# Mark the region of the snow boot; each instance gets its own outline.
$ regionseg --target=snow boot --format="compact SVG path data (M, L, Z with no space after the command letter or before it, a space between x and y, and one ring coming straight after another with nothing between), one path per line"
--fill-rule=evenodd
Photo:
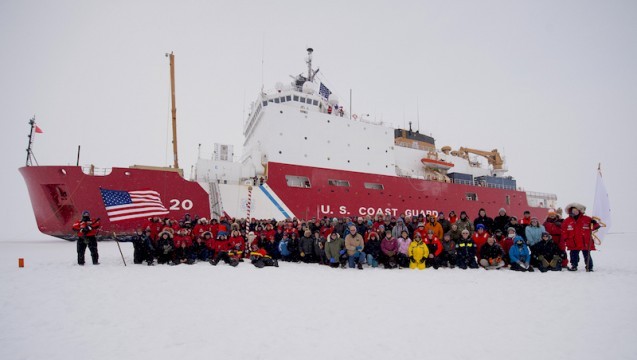
M577 266L571 266L566 268L568 269L566 270L573 271L577 271Z
M357 267L359 270L363 270L363 267L361 263L360 262L357 266Z

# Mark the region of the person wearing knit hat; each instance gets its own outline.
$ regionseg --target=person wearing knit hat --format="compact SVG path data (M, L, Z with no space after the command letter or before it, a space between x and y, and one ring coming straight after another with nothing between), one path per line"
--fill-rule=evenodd
M487 216L486 210L484 208L480 208L482 209L479 209L478 215L474 220L473 224L477 227L478 223L484 225L486 231L490 233L494 231L495 226L494 225L494 221L491 217Z
M552 240L558 247L562 251L566 251L566 244L564 239L562 239L562 220L554 209L549 209L547 216L543 224L546 230L551 236ZM562 261L562 268L566 268L568 264L568 258L565 257Z
M494 218L494 229L499 229L503 231L504 232L506 232L506 228L507 228L510 221L510 217L508 216L506 211L504 208L500 208L498 214L499 215Z
M460 217L456 222L457 225L459 230L461 231L465 229L469 231L471 235L474 231L474 227L473 223L469 219L466 212L462 211L460 215Z
M584 257L585 267L587 272L593 272L593 261L590 252L595 250L595 245L593 239L592 232L600 228L600 225L590 217L584 214L586 207L578 203L571 203L564 208L569 215L562 223L562 237L565 241L567 247L570 252L570 258L571 266L568 270L573 271L577 271L579 260L579 252L581 251Z
M311 263L315 262L314 251L314 241L312 237L312 233L309 229L304 231L303 236L299 240L299 252L300 260L306 263Z
M445 218L445 215L442 211L438 213L437 219L438 223L442 226L443 232L443 234L448 232L451 228L451 224L450 221Z
M475 244L470 235L469 230L463 229L461 233L461 237L456 241L457 259L457 263L458 267L464 270L468 267L477 269L478 267L476 260L476 248Z

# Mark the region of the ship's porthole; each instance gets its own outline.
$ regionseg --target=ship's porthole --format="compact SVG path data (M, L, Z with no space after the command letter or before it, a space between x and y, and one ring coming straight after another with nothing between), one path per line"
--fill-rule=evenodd
M327 140L327 143L330 144L332 142L329 140Z
M330 123L330 120L327 120L327 123Z
M277 152L280 154L282 154L282 151Z
M281 131L280 136L283 136L283 133Z
M370 150L370 147L367 147L367 150Z
M304 157L307 158L307 154L304 154Z
M350 147L350 144L347 144L348 147Z
M347 160L348 163L350 163L350 160Z
M283 114L283 111L281 109L280 113Z
M305 140L307 140L307 137L304 137Z
M331 160L329 156L327 159L329 162Z

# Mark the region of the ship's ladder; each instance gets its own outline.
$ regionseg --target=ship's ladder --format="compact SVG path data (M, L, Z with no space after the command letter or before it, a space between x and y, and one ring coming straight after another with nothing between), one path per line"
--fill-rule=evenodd
M223 214L223 207L222 200L220 194L219 184L215 181L211 181L213 182L209 182L209 198L210 210L211 218L215 218L219 219Z

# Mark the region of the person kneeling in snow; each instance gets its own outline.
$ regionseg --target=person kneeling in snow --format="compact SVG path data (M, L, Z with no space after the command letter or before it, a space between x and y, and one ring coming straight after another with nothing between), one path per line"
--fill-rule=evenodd
M427 265L437 270L440 265L440 255L442 252L443 248L439 238L435 235L433 230L428 230L427 235L423 241L427 246L429 253L426 261Z
M422 270L426 268L425 262L429 255L429 250L427 244L424 243L419 233L415 231L414 236L414 241L411 242L409 246L408 253L410 262L409 269L417 269Z
M344 267L347 260L347 256L345 248L344 241L338 234L336 231L335 231L330 234L325 244L325 254L329 261L330 266L333 268L338 268L339 266Z
M476 261L476 246L470 235L469 229L463 229L461 235L461 236L456 243L457 259L457 264L462 270L469 268L477 269L478 265Z
M363 269L362 265L366 260L366 255L363 251L365 245L363 238L361 234L357 232L356 226L352 225L349 229L349 234L346 235L345 240L345 247L347 251L349 258L348 260L350 268L354 268L356 263L359 269Z
M505 266L505 263L503 259L504 253L503 249L500 245L496 243L495 238L491 236L487 238L487 242L481 247L480 252L480 265L484 267L486 270L497 269Z
M509 255L511 263L511 270L518 271L527 271L532 272L535 270L530 265L530 251L526 243L522 237L518 235L514 239L514 244L509 251Z
M555 271L562 271L562 262L566 257L566 253L560 249L558 245L553 241L551 236L547 231L541 234L541 241L535 245L532 255L538 265L538 267L541 272L545 272L550 270Z
M159 234L159 238L157 244L157 260L159 264L167 264L172 260L173 256L173 252L175 248L173 240L173 237L171 233L167 231L163 231Z
M238 260L234 259L229 255L230 247L230 243L227 239L227 235L225 231L220 231L214 244L214 249L215 253L214 258L209 261L211 265L215 266L222 260L226 263L234 267L238 266Z
M456 246L455 242L451 239L451 235L447 233L443 236L443 240L441 243L442 247L442 251L440 255L440 265L443 267L447 267L454 268L456 264L457 260L457 255Z
M173 259L173 263L176 265L183 264L194 264L196 260L196 256L193 252L192 240L187 234L188 229L182 228L174 238L175 248Z
M264 248L259 248L257 244L253 242L251 251L249 255L250 260L253 265L258 268L262 268L266 266L271 266L278 267L278 261L267 254Z

